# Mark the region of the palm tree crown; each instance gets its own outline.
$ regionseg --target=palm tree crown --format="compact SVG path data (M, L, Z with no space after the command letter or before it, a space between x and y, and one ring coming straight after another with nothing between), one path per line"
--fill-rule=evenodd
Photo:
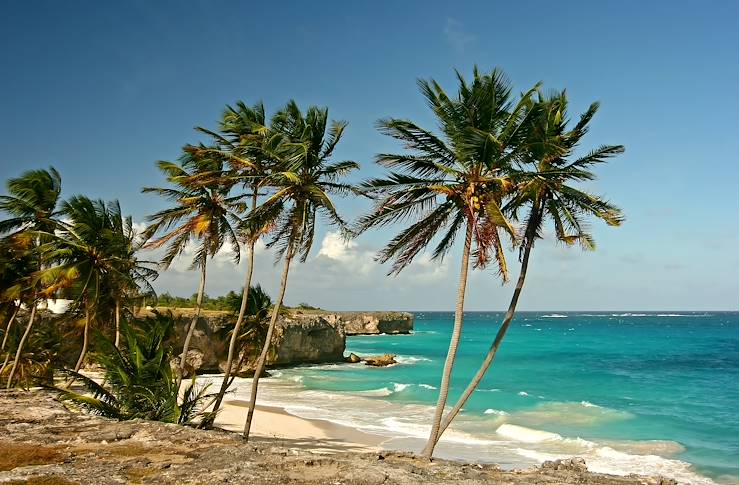
M529 111L531 92L525 94L515 103L512 97L510 85L499 69L485 76L475 69L473 81L469 84L458 73L459 95L451 99L436 82L420 80L418 85L439 122L443 135L439 136L407 120L389 119L378 122L381 131L403 142L409 152L401 154L380 154L377 159L379 164L392 170L386 178L371 180L362 184L366 191L381 196L374 211L360 220L360 231L410 219L417 220L396 236L380 253L379 260L383 262L394 260L391 273L398 273L437 236L442 235L433 252L433 259L442 259L452 246L460 228L471 223L476 250L473 254L475 266L483 268L495 259L502 278L507 279L507 270L500 230L514 237L514 230L502 213L502 201L512 187L510 172L522 155L523 125Z

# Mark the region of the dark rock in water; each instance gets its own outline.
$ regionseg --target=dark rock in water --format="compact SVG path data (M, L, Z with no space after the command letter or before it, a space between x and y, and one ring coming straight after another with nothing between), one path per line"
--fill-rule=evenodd
M362 359L354 353L350 353L350 355L349 356L345 358L345 361L349 363L356 363L361 362Z
M381 367L396 364L395 355L393 354L386 354L381 356L368 357L364 358L365 364L370 366Z

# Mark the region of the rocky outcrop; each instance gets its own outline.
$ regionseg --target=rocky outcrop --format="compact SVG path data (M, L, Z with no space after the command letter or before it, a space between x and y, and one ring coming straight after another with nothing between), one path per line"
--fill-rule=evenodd
M340 362L344 361L345 335L343 322L319 315L294 315L281 317L277 322L273 339L273 347L268 357L267 365L282 366L327 362ZM187 360L187 374L194 372L202 374L223 372L228 353L229 331L235 322L235 316L224 314L203 316L198 319L190 344ZM176 321L176 340L174 344L179 355L191 319L186 316L179 316ZM255 357L245 359L241 368L233 370L238 374L246 376L253 372Z
M331 312L324 315L326 319L344 322L343 323L347 336L358 335L388 334L410 334L413 330L413 314L405 312Z
M344 359L343 355L345 347L345 334L344 327L341 322L329 320L319 315L296 315L291 317L284 317L278 320L273 339L275 351L268 360L268 365L291 365L307 363L334 362L340 362Z
M384 354L384 355L372 357L367 357L362 359L366 365L376 367L383 367L398 363L396 362L394 354Z

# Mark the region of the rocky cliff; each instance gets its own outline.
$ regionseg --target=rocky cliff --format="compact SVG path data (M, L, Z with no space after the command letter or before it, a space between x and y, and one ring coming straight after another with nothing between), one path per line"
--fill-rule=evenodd
M274 347L268 358L268 365L283 366L325 362L344 362L345 339L347 335L394 334L407 334L413 331L413 315L405 312L336 312L314 311L293 311L280 317L273 337ZM223 371L228 350L229 331L232 327L235 319L233 315L222 312L208 312L200 317L195 329L188 354L189 372L206 373L218 373ZM176 326L177 332L175 345L181 345L191 318L185 313L178 313ZM247 374L254 366L254 356L248 358L237 372Z
M311 313L315 315L321 315L328 320L342 322L347 336L358 335L389 334L408 334L412 332L414 318L411 313L403 312L384 312L375 311L371 312L335 312Z
M339 319L329 318L319 315L291 315L279 317L273 337L273 348L268 357L268 365L281 366L326 362L343 362L345 345L345 334L343 322ZM199 318L191 340L188 356L188 373L219 373L223 371L228 352L229 332L236 318L228 314L203 316ZM181 316L177 318L176 336L177 353L181 352L181 343L184 339L191 318ZM255 356L250 356L236 372L248 374L254 366Z

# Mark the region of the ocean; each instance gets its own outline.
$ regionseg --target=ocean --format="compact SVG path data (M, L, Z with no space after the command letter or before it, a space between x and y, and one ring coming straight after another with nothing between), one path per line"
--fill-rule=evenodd
M667 475L686 483L739 483L739 312L668 312L642 313L614 312L542 313L522 312L517 315L486 378L441 441L435 456L482 462L495 462L506 468L526 467L559 457L583 456L591 471L619 474L638 473ZM347 351L363 356L391 353L397 354L398 365L377 369L360 364L327 364L276 370L260 383L259 403L280 406L300 417L325 419L389 437L384 447L419 451L427 438L454 315L448 312L415 312L415 332L410 335L387 335L347 337ZM449 405L453 404L475 372L497 330L503 314L491 312L467 312L463 336L453 374ZM244 399L248 394L249 379L237 379L235 397Z

